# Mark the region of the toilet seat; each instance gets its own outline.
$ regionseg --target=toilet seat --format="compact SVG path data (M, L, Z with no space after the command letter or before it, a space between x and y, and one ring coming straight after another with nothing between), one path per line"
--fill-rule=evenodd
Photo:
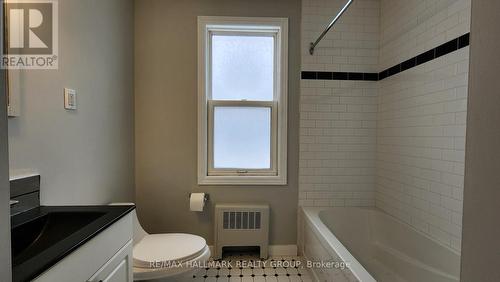
M133 261L134 267L143 268L154 268L158 264L167 265L174 262L178 264L188 261L200 256L205 250L207 246L204 238L190 234L173 233L171 234L154 234L144 236L140 242L133 246Z

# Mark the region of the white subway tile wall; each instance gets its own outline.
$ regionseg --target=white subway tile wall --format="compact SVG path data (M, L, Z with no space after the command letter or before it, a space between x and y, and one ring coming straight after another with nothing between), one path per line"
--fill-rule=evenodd
M471 0L381 0L380 27L380 70L386 69L462 35L470 31Z
M309 53L309 46L321 33L346 3L346 0L302 0L302 71L331 71L354 72L377 72L379 52L380 0L356 0L323 39L316 48L313 57Z
M377 139L377 174L376 205L384 210L443 243L460 251L463 186L464 172L467 90L468 70L459 66L468 63L469 47L460 50L384 80L380 82Z
M377 206L454 249L460 251L461 232L468 66L469 47L467 47L378 82L307 80L301 80L299 192L299 206ZM470 0L357 0L320 44L313 57L308 54L308 46L321 32L325 26L344 4L345 0L304 0L302 15L302 71L378 72L413 57L470 31Z
M457 51L378 82L379 86L378 120L377 127L377 172L376 205L392 215L406 222L424 233L460 252L461 237L467 98L469 55L469 46ZM443 0L435 1L409 0L405 1L381 0L381 68L389 67L464 34L470 32L470 0Z
M376 82L352 81L340 81L302 80L301 113L299 181L300 193L299 199L300 205L307 206L373 206L375 202L376 125L377 111L377 86Z
M377 82L355 81L341 81L301 80L300 128L299 200L299 205L306 206L373 206L375 202L375 179L377 96ZM309 55L309 43L315 40L331 20L345 4L346 0L303 0L302 15L302 71L378 72L379 42L379 22L380 4L379 0L356 0L317 47L314 56Z

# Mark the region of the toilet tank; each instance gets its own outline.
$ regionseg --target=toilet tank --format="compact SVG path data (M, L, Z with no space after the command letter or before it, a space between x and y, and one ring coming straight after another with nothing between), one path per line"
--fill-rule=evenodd
M214 259L221 259L223 247L260 247L260 257L265 260L268 256L269 234L269 204L241 204L221 203L215 205L215 232Z

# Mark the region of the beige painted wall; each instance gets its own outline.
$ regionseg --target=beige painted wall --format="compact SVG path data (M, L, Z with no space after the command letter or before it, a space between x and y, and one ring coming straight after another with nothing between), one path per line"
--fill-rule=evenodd
M135 36L136 40L135 110L136 118L136 198L140 218L145 228L150 232L191 232L205 237L211 244L213 240L213 204L217 202L268 202L271 206L271 244L296 244L296 235L298 148L298 115L300 60L300 10L301 2L297 0L278 0L274 1L262 0L251 1L243 0L191 0L181 1L139 0L135 2L136 16ZM255 16L288 17L290 29L289 40L289 82L288 185L279 187L198 187L197 182L197 19L199 15L208 16ZM211 198L210 207L202 214L189 212L188 193L200 191L207 192Z
M462 251L462 281L500 281L500 226L499 222L500 214L500 102L498 72L500 65L500 57L498 53L500 46L499 20L500 2L495 0L472 1L471 52L467 131L464 207Z
M25 71L22 76L21 105L21 117L9 119L10 169L37 169L41 174L41 200L43 204L57 205L76 204L100 204L112 201L130 201L133 197L134 174L133 113L133 1L113 0L65 0L59 2L59 70ZM63 107L63 87L77 89L78 110L74 112L66 111Z

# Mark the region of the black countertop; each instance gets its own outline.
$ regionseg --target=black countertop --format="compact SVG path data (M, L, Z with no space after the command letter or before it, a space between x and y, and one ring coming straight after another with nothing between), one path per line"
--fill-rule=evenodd
M18 228L22 228L23 224L39 219L52 213L71 215L71 213L88 213L99 214L83 227L67 232L69 235L60 240L32 256L20 255L13 257L12 268L13 281L28 281L35 278L42 273L47 270L75 250L136 208L132 205L126 206L42 206L20 214L11 217L11 230Z

